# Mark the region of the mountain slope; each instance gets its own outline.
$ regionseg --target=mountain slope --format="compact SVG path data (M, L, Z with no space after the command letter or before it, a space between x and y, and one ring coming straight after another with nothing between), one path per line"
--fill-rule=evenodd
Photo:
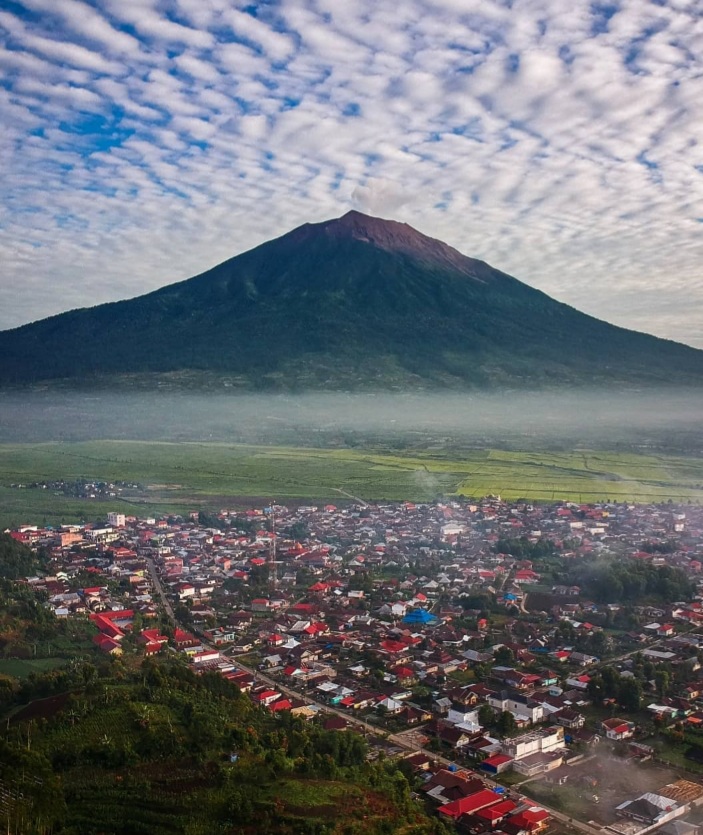
M402 224L350 212L341 219L303 226L228 261L196 277L131 300L70 312L0 334L0 385L65 380L79 382L164 382L273 388L464 387L509 385L703 383L703 352L676 343L618 328L583 314L506 275Z

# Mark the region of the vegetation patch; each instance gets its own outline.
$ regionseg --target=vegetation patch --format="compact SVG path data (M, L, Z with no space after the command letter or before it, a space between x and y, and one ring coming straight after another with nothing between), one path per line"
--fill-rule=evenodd
M58 668L62 666L66 663L66 659L55 657L51 658L23 659L0 659L0 675L4 675L22 679L34 673L39 673Z
M88 443L0 444L0 524L19 524L29 519L55 523L83 519L92 520L104 515L105 503L41 490L19 489L10 485L60 479L88 478L151 485L143 494L115 496L114 508L137 514L182 512L248 497L344 502L352 499L428 501L450 495L474 498L496 493L507 499L593 501L703 501L703 459L582 451L565 453L475 449L401 453L388 449L321 449L212 443L169 443L126 441L92 441Z
M145 661L141 669L129 674L119 661L101 671L92 667L67 672L84 687L45 699L37 699L14 713L14 722L2 724L0 740L0 791L5 799L3 820L10 832L26 835L106 835L126 835L180 833L211 835L257 832L297 835L362 835L407 829L419 835L439 833L439 823L426 817L412 801L406 778L393 760L368 763L366 742L355 733L327 731L289 715L275 717L258 707L215 672L197 676L181 660ZM41 676L31 680L34 690L42 690Z

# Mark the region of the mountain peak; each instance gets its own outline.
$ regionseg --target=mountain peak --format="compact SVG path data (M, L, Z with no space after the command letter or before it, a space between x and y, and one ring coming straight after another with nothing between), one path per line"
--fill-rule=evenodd
M397 221L378 217L366 214L354 209L353 209L338 218L327 221L326 224L354 231L370 231L379 234L386 234L393 229L405 229L417 235L421 234L407 224Z
M327 235L342 236L350 235L359 240L365 240L373 243L395 245L403 241L407 244L414 240L426 237L407 224L364 214L356 210L351 210L340 217L320 224Z
M356 210L351 210L340 217L313 224L306 224L291 233L296 243L308 242L320 237L338 241L350 239L371 245L392 253L409 255L427 264L459 272L476 279L478 262L439 240L428 236L418 231L406 223L367 215Z

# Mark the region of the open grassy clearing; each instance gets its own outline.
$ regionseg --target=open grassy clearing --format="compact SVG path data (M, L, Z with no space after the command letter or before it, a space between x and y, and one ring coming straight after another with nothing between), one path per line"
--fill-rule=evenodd
M34 673L42 673L48 670L57 668L66 664L67 658L53 658L26 659L0 659L0 675L9 676L19 678L25 678Z
M364 797L357 787L350 787L341 782L318 780L302 780L289 778L269 787L271 799L282 803L290 810L297 811L306 817L330 817L330 812L335 813L337 805L345 801L358 804Z
M95 519L113 508L136 513L174 512L226 505L231 498L340 500L354 496L369 500L430 500L441 495L481 496L492 493L509 499L598 501L703 501L703 459L578 450L568 453L471 449L404 454L389 450L327 449L252 446L211 443L173 443L118 441L70 442L30 445L12 444L0 445L0 524ZM139 482L148 488L141 494L121 496L107 501L74 499L45 490L11 489L9 484L82 477Z

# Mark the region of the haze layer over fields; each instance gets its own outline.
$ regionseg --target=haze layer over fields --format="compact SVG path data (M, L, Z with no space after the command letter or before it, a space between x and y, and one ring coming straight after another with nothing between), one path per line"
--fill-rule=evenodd
M135 482L140 487L113 500L125 511L138 513L187 512L197 507L218 508L240 501L303 500L432 500L441 496L479 497L491 493L531 500L697 502L703 500L703 394L680 391L658 395L638 393L447 395L198 395L169 392L91 395L48 392L6 395L0 403L0 500L4 509L0 524L43 518L56 522L92 518L106 509L103 501L78 500L55 486L55 481L80 479ZM34 483L39 487L24 490L12 485Z
M593 391L582 393L411 394L205 395L158 391L154 393L69 393L55 392L5 393L0 404L0 443L14 443L68 440L116 439L351 446L364 446L374 442L391 442L397 447L430 447L450 444L493 445L521 448L569 448L581 444L600 449L625 448L699 454L703 448L703 393L689 390L636 392Z

